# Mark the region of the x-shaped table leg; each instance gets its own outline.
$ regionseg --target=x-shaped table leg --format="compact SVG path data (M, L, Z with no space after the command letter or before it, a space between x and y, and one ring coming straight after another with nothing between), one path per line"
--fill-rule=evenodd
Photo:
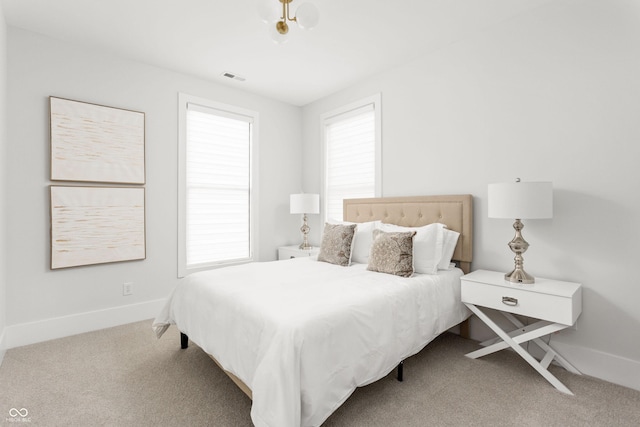
M539 338L541 337L568 327L565 325L544 321L540 321L528 326L524 325L509 313L502 312L518 329L508 333L501 329L498 325L476 306L472 304L465 303L465 305L485 323L490 328L495 332L502 341L496 342L486 347L467 354L466 356L474 359L510 347L514 350L549 382L557 389L567 394L573 395L573 393L565 386L552 374L547 369L551 361L556 358L561 365L571 372L580 374L575 367L574 367L547 344ZM524 342L532 340L547 352L542 361L539 362L519 345Z

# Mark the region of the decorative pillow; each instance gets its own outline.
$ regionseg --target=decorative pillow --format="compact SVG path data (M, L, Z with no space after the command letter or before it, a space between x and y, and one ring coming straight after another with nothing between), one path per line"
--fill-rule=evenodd
M356 224L357 226L352 245L351 256L351 261L357 263L367 264L370 250L373 240L373 230L379 227L382 221L373 221L361 223L346 222L330 221L330 223L335 224L349 225Z
M346 225L325 223L320 250L317 260L343 266L350 265L353 240L357 224Z
M413 262L413 239L416 234L416 231L408 232L384 232L376 228L373 232L373 242L371 248L367 270L392 274L404 277L409 277L414 273Z
M443 229L443 243L442 256L440 261L438 264L438 270L449 270L451 265L452 258L460 233L449 229L445 226Z
M426 274L436 274L442 256L443 244L443 224L435 223L420 227L406 227L382 223L380 229L384 232L408 232L412 231L416 232L413 243L413 259L415 272Z

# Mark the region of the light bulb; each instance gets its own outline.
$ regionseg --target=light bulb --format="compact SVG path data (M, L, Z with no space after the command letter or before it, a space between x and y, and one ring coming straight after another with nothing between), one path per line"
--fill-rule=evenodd
M277 4L272 1L274 0L256 0L256 6L257 12L261 20L265 23L269 23L276 22L279 18L279 12L282 8L278 8Z
M289 29L288 24L284 20L282 21L278 21L276 24L276 30L281 34L287 34Z
M319 20L319 12L315 5L311 3L304 3L298 7L296 11L296 20L298 24L301 28L309 30L314 28L318 24Z
M288 37L286 33L282 34L278 31L277 27L277 23L273 23L269 24L269 29L270 37L275 43L280 44L286 43L288 41Z

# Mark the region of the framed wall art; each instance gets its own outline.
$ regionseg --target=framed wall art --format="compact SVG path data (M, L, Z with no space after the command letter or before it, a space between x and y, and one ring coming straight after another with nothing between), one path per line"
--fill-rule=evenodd
M51 176L51 180L138 184L145 184L145 113L54 97L50 97Z
M146 259L145 232L145 188L50 186L51 213L51 269L134 260Z

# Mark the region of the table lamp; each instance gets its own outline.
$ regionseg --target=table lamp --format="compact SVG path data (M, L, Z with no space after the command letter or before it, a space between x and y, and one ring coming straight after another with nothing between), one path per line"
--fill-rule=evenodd
M505 280L512 283L530 284L535 283L535 278L524 271L522 254L528 249L529 244L522 236L521 232L524 227L520 219L541 219L552 218L553 206L552 182L520 182L519 177L514 183L502 183L488 184L488 214L489 218L515 219L514 227L516 236L507 244L515 254L515 268L509 273L505 274Z
M308 235L310 228L307 223L307 214L319 214L319 194L309 194L304 193L300 194L290 194L290 214L303 214L303 224L300 229L303 235L303 242L300 244L299 249L307 250L312 248L308 242Z

